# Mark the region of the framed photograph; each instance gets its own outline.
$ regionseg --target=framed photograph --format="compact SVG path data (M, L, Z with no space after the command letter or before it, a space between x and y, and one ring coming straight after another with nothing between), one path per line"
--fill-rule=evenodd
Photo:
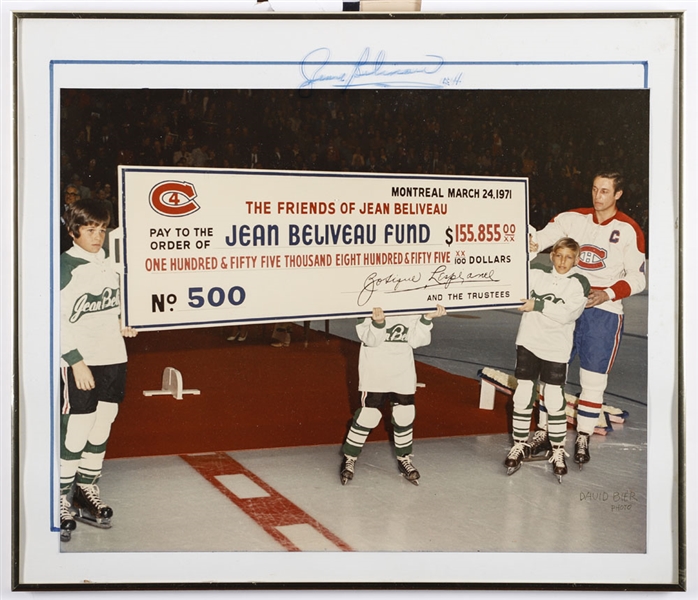
M509 12L495 2L487 13L467 2L390 3L365 1L324 3L239 2L227 8L191 3L168 12L112 2L87 11L78 3L40 11L3 7L4 32L12 35L13 60L2 62L13 92L3 91L4 206L3 325L15 332L2 369L14 382L11 423L4 424L12 511L10 522L12 590L390 589L394 590L686 590L688 405L683 370L686 350L682 249L688 241L686 194L695 180L685 128L695 72L687 71L686 7L664 12ZM571 211L601 228L615 219L608 243L583 239L572 252L585 296L598 287L618 331L605 367L590 373L580 358L552 360L563 365L563 385L540 384L523 414L515 406L518 328L536 269L560 275L559 251L546 251L548 222ZM388 336L426 335L409 353L415 364L413 385L369 394L362 324L381 332L387 322ZM551 447L508 463L522 418L534 439L549 413ZM610 180L619 213L602 213L596 194ZM617 284L593 284L612 261L621 262ZM543 400L548 387L562 396L557 410ZM576 431L593 430L582 452ZM394 354L373 370L385 376ZM632 234L632 250L615 251Z

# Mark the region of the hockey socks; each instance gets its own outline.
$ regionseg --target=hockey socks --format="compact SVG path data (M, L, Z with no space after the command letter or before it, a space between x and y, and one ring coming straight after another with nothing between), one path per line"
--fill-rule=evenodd
M533 400L534 382L531 380L522 380L518 380L518 384L513 397L513 420L512 424L513 434L514 441L526 441L529 435L533 405Z
M87 414L61 415L60 481L61 494L66 494L70 491L79 467L81 456L87 442L87 439L96 419L96 412Z
M392 404L392 418L395 452L398 457L412 454L413 442L413 424L415 416L415 405L408 405Z
M607 374L597 373L580 368L580 383L582 388L577 405L577 430L591 435L599 419L603 404L603 394L607 385Z
M547 409L548 421L548 426L547 426L550 443L554 446L564 445L567 427L566 402L562 386L549 384L545 384L544 391L545 405Z
M108 439L112 425L118 413L118 405L110 402L99 402L97 407L95 421L89 434L80 459L77 474L77 483L93 484L98 480L101 474Z
M87 414L70 414L61 416L61 448L60 453L61 465L60 470L61 490L69 490L77 472L81 481L85 483L94 483L101 472L107 442L113 422L118 412L118 404L106 402L99 402L95 412Z
M346 455L356 457L359 455L372 429L376 427L380 421L382 414L379 409L370 407L361 407L355 413L353 421L342 448L342 452Z

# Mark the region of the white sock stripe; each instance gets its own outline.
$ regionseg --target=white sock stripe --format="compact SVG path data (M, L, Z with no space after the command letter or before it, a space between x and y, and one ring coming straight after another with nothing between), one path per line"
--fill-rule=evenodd
M530 416L526 419L522 419L514 417L512 421L512 425L514 430L523 430L528 431L530 427L531 421Z
M359 430L352 427L349 431L348 433L348 437L351 437L357 439L366 439L371 431Z
M352 445L357 446L363 446L368 436L365 434L360 434L351 429L346 439L346 442Z
M89 474L91 476L101 474L105 454L104 452L98 453L83 452L78 469L78 472L85 474Z
M79 468L78 474L86 478L91 479L96 481L101 475L101 470L97 471L90 469Z
M549 436L558 438L561 436L565 436L567 429L567 424L566 420L562 421L548 421L548 428Z
M514 422L525 423L530 423L531 418L531 414L523 415L514 412L513 416L513 420Z
M60 459L59 474L61 488L73 483L79 465L79 459L72 460Z
M409 428L408 430L400 431L394 431L394 437L398 438L399 437L406 437L410 436L411 437L413 433L413 429Z

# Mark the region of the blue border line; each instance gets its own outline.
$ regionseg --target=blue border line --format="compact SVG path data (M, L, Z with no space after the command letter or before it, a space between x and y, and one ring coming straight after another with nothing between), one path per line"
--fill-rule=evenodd
M227 66L261 66L265 65L280 66L296 66L301 64L319 66L335 65L348 66L355 66L357 61L300 61L296 60L280 61L261 61L247 60L239 61L193 60L105 60L73 59L55 59L50 61L53 64L81 64L146 65L166 65L171 66L192 65ZM384 60L382 61L365 61L360 65L387 65L406 66L410 65L425 66L433 66L437 63L446 66L453 65L468 66L513 66L520 65L543 66L556 66L573 65L577 66L622 65L642 65L647 69L649 63L645 60L591 61L575 61L571 60L559 61L448 61L398 61Z
M292 66L298 67L302 65L315 66L358 66L356 61L220 61L203 61L183 60L179 61L157 60L51 60L50 65L149 65L182 66L191 65L208 66ZM643 66L643 89L648 89L648 80L649 62L645 60L628 60L626 61L442 61L438 64L442 66L595 66L610 65ZM436 61L365 61L360 66L434 66ZM449 88L456 90L466 90L471 88ZM370 86L379 84L367 84Z
M56 65L159 65L172 66L195 65L222 66L298 66L302 64L309 65L356 65L355 61L324 62L320 61L182 61L124 60L106 61L102 60L50 60L49 65L50 104L49 113L49 138L50 142L49 155L49 167L50 179L49 202L51 215L55 214L54 175L55 170L53 149L55 144L54 125L55 80L54 69ZM55 285L54 268L54 227L52 218L49 223L50 257L49 292L49 329L50 351L49 362L51 371L50 384L50 413L51 417L50 440L50 470L51 490L54 490L55 480L54 456L55 438L55 363L53 350L56 326L53 308L53 301ZM560 66L641 65L644 71L643 90L648 88L649 62L645 60L635 61L443 61L441 66L515 66L519 65L542 66ZM380 64L400 66L401 65L433 66L435 61L386 61ZM52 531L60 531L54 522L54 510L55 494L51 493L50 502L50 519ZM124 286L127 278L126 254L122 247L123 274ZM528 182L526 188L526 216L528 224ZM367 61L364 65L377 65L377 61ZM470 88L454 88L454 90L468 91ZM124 227L123 236L127 235ZM429 177L414 177L417 179ZM503 177L502 181L509 180Z

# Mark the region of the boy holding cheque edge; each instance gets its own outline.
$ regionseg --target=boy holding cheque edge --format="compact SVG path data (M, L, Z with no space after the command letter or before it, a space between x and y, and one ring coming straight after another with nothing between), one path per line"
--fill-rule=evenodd
M357 335L362 343L359 358L359 390L361 394L361 406L356 412L342 448L344 456L340 472L342 485L353 479L355 463L370 433L379 423L382 415L381 408L386 401L391 402L394 448L400 473L411 483L418 485L419 473L411 461L417 380L413 352L414 348L427 345L431 342L432 319L446 315L446 309L438 304L436 311L421 315L386 316L380 306L373 309L371 318L359 318L356 327Z
M564 388L567 372L567 364L571 355L575 322L585 308L590 288L588 280L575 269L579 258L580 250L579 244L571 238L562 238L555 243L550 255L553 264L552 268L539 265L530 265L530 297L517 309L523 313L516 340L517 359L515 373L518 383L513 399L513 445L505 460L508 475L515 473L523 461L531 458L531 447L528 441L533 406L535 397L534 391L535 381L540 381L543 396L548 415L548 437L551 447L546 454L560 483L567 471L564 446L567 426Z

